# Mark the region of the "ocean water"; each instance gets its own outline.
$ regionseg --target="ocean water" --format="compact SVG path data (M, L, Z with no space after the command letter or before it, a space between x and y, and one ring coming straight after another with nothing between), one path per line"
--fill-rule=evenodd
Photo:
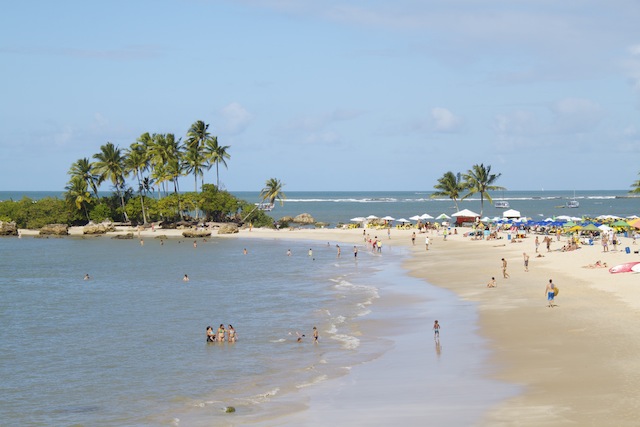
M192 241L146 239L143 247L137 240L114 240L107 238L12 238L0 239L0 424L28 426L72 425L110 426L119 425L136 426L179 425L182 418L206 420L206 425L215 425L223 407L235 406L239 416L266 416L270 399L348 373L348 368L382 353L381 343L358 334L359 320L367 316L378 296L374 280L376 257L363 250L356 262L347 250L338 260L334 244L212 238L193 247ZM205 343L205 328L233 324L240 339L235 343ZM311 338L313 325L319 328L321 345L313 345ZM296 343L297 333L306 335L302 343ZM189 274L190 282L182 282L183 274ZM83 281L85 272L93 279Z
M286 216L295 216L301 213L309 213L318 221L328 223L330 228L342 223L349 223L351 218L373 215L380 217L389 216L397 219L410 217L427 213L435 218L442 213L450 215L457 210L453 200L440 198L432 199L429 191L345 192L304 192L296 191L288 192L285 187L286 200L282 206L278 202L269 214L276 220ZM506 200L512 209L520 211L522 215L537 220L562 215L593 218L602 215L613 215L624 217L640 214L640 197L633 196L626 190L590 190L576 191L515 191L493 192L491 195L494 200ZM477 195L468 199L458 202L458 209L468 209L488 217L500 217L505 209L496 208L485 199L483 210L480 199ZM0 200L18 200L25 195L34 199L38 199L46 196L63 197L59 192L17 192L0 192ZM237 196L250 202L260 202L259 192L231 192ZM575 198L581 205L577 208L566 208L566 202Z

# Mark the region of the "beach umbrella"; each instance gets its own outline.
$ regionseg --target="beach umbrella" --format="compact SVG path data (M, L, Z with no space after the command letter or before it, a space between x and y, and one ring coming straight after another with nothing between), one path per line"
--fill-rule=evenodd
M636 219L635 219L629 222L629 225L635 228L636 228L640 229L640 218Z
M480 215L474 212L467 209L465 209L452 214L453 217L467 217L471 218L476 217L480 218Z
M383 219L381 220L389 221L393 221L396 219L390 216L386 216L380 219Z
M421 219L422 218L418 215L413 215L415 216L410 217L410 220L417 221Z
M430 215L426 213L422 215L421 214L420 219L432 219L434 218Z
M618 220L611 224L610 225L610 226L615 227L622 227L626 228L630 227L630 224L625 221L621 220Z
M450 219L450 217L444 213L441 214L434 219L436 219L440 220L445 219Z
M354 217L356 218L351 218L350 221L355 222L361 222L365 221L365 218L363 217Z
M600 231L600 229L595 225L591 223L587 224L589 225L583 226L582 231Z
M371 220L380 219L377 216L373 215L369 215L370 216L366 217L367 220Z
M402 223L410 223L410 221L404 218L401 218L397 220L397 222Z

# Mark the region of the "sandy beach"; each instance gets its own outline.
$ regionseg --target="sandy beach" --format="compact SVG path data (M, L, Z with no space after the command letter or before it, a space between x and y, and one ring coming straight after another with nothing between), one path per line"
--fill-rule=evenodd
M384 240L385 244L407 246L413 255L405 266L412 275L454 292L465 300L472 301L478 305L480 333L491 341L492 356L490 373L496 378L521 387L521 393L494 406L477 425L491 426L636 425L640 384L636 380L640 367L637 355L640 351L640 327L636 320L640 299L637 273L610 274L607 268L584 268L600 260L609 266L640 259L631 238L623 238L618 250L603 253L601 245L583 246L576 251L561 252L565 238L552 243L550 252L541 244L537 258L533 236L509 244L505 232L500 240L474 240L463 235L466 230L461 228L458 233L446 237L432 233L429 251L424 248L424 235L418 235L416 246L410 244L410 231L394 229L392 240ZM363 410L371 406L369 399L363 398L371 389L394 390L400 385L418 395L429 389L429 385L404 380L412 371L411 358L398 352L389 360L374 361L353 379L343 381L338 389L324 388L331 397L310 391L310 414L304 420L320 423L328 419L318 414L343 397L351 396L344 413L352 413L360 405ZM284 231L254 230L251 236L360 242L362 230L308 230ZM396 410L408 394L385 393L385 399L374 402L378 424L403 418ZM560 290L554 308L547 307L545 287L551 278ZM396 375L375 375L377 362L385 369L390 366ZM426 341L431 341L431 324L419 325ZM398 328L415 334L415 327L409 319ZM422 352L420 341L415 340L407 346L417 354ZM509 279L502 278L502 257L508 262ZM523 252L529 253L529 272L524 271ZM492 276L496 278L497 288L486 287ZM424 407L429 407L429 394L424 396ZM628 246L632 249L630 255L623 250Z
M630 238L623 238L618 250L604 253L599 244L568 252L560 252L565 239L553 242L549 253L542 243L537 257L533 235L511 244L505 232L500 240L474 240L463 235L468 229L460 228L445 239L434 231L430 233L431 244L427 252L424 246L424 234L418 234L415 247L411 245L410 230L393 230L391 240L383 234L385 247L405 246L412 254L404 266L412 276L453 292L463 299L476 305L479 315L476 325L468 325L490 341L490 352L486 371L489 378L512 384L519 391L496 402L488 412L478 415L469 424L490 426L637 425L637 408L640 395L640 384L636 379L640 370L640 327L636 319L640 303L639 275L632 273L610 274L607 268L584 268L600 260L610 266L640 259ZM387 425L400 420L405 425L423 425L427 416L436 421L438 412L474 410L464 407L464 393L483 393L482 388L453 379L460 386L461 408L438 408L433 406L434 387L421 382L419 354L434 351L430 320L420 318L422 300L418 297L413 302L405 301L415 315L404 317L398 313L390 318L392 330L397 331L394 349L370 363L357 367L345 377L303 390L309 408L276 422L272 420L263 425L322 425L340 420L367 421L369 425ZM347 245L362 244L362 229L267 230L253 229L222 238L255 238L317 240L345 244L345 255L350 255ZM560 289L554 308L547 307L545 287L550 278ZM141 232L141 238L152 238L161 234L179 238L180 232L174 229ZM502 257L508 262L509 279L502 278ZM523 251L530 255L528 272L524 270ZM486 287L492 276L496 278L497 288ZM454 319L440 319L445 326ZM456 391L439 388L444 394ZM417 318L426 324L416 324ZM623 251L628 245L630 254Z

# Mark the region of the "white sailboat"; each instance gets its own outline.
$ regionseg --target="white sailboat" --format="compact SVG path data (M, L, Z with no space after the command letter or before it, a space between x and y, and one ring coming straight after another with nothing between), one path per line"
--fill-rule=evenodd
M576 200L575 195L575 190L574 193L573 199L570 200L566 202L566 207L569 208L578 208L580 205L578 201Z

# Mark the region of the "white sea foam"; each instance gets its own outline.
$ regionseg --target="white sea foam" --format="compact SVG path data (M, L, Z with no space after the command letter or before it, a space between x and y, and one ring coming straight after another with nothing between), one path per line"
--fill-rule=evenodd
M279 343L284 342L287 340L283 338L280 339L274 340L270 340L271 343Z
M360 346L360 341L358 338L344 334L336 334L331 337L331 338L339 341L342 343L342 347L346 349L351 350L355 349Z
M325 331L325 332L329 334L333 334L337 332L337 328L335 324L331 324L330 328Z
M328 378L327 375L322 375L315 378L311 381L310 382L297 385L295 387L299 389L311 386L326 380Z

